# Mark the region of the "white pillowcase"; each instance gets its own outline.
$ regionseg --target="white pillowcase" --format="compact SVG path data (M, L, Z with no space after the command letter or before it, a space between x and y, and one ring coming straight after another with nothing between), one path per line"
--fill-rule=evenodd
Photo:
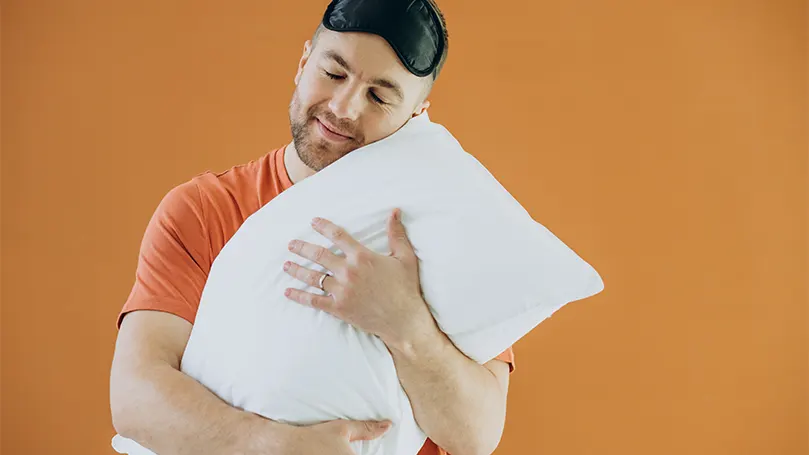
M288 260L322 272L322 267L287 251L288 241L298 239L340 251L309 226L315 216L335 222L370 249L383 254L389 254L385 223L393 208L401 207L408 236L419 257L422 291L440 328L464 354L481 364L493 359L564 305L600 293L604 284L595 270L529 214L474 157L468 154L445 128L431 121L426 113L415 118L391 136L350 153L318 173L294 185L248 218L214 261L182 363L182 370L232 405L284 423L310 424L337 419L393 421L394 425L381 439L351 443L358 455L415 455L427 438L415 422L410 402L399 382L390 353L380 340L326 313L291 302L283 294L286 287L321 292L286 275L281 265ZM121 453L151 454L138 446ZM116 436L116 447L133 442Z

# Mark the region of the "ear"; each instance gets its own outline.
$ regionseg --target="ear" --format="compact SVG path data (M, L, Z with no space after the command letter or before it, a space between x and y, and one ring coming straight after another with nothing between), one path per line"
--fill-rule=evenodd
M304 44L304 48L303 53L299 62L298 68L294 80L296 86L299 84L302 74L304 68L311 54L312 48L312 40L307 40Z
M425 100L420 104L416 107L416 109L412 115L412 117L415 117L422 114L423 113L428 109L430 105L430 101L429 100Z

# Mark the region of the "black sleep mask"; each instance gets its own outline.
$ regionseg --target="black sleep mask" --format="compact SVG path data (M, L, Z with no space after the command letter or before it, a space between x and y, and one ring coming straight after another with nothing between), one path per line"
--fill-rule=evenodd
M406 68L416 76L423 77L432 74L440 60L446 45L439 18L437 13L427 0L332 0L325 12L322 23L327 29L338 32L363 32L375 34L385 39L394 50Z

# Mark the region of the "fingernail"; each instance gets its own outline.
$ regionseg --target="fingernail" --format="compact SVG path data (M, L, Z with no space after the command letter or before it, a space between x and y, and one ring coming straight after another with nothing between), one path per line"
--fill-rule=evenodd
M291 292L291 290L290 289L286 289L284 293L285 296L288 297L290 296Z
M295 245L295 241L291 241L288 246L288 248L290 251L294 249Z
M283 266L283 270L287 272L290 267L290 263L289 262L285 262Z
M321 220L320 218L316 217L311 221L311 223L313 226L318 224Z

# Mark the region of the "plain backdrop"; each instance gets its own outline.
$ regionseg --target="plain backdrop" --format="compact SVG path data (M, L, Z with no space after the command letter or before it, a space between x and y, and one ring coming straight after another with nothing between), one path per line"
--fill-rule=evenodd
M608 1L440 0L451 34L448 64L435 86L430 117L447 126L528 210L601 272L607 287L601 295L564 307L516 345L517 371L513 374L506 429L497 455L539 454L806 455L809 451L808 229L807 2L795 0ZM314 30L328 1L5 0L0 7L2 18L2 454L110 455L109 370L116 336L115 319L133 283L138 248L149 217L167 190L206 170L218 171L252 160L290 141L287 111L302 45Z

